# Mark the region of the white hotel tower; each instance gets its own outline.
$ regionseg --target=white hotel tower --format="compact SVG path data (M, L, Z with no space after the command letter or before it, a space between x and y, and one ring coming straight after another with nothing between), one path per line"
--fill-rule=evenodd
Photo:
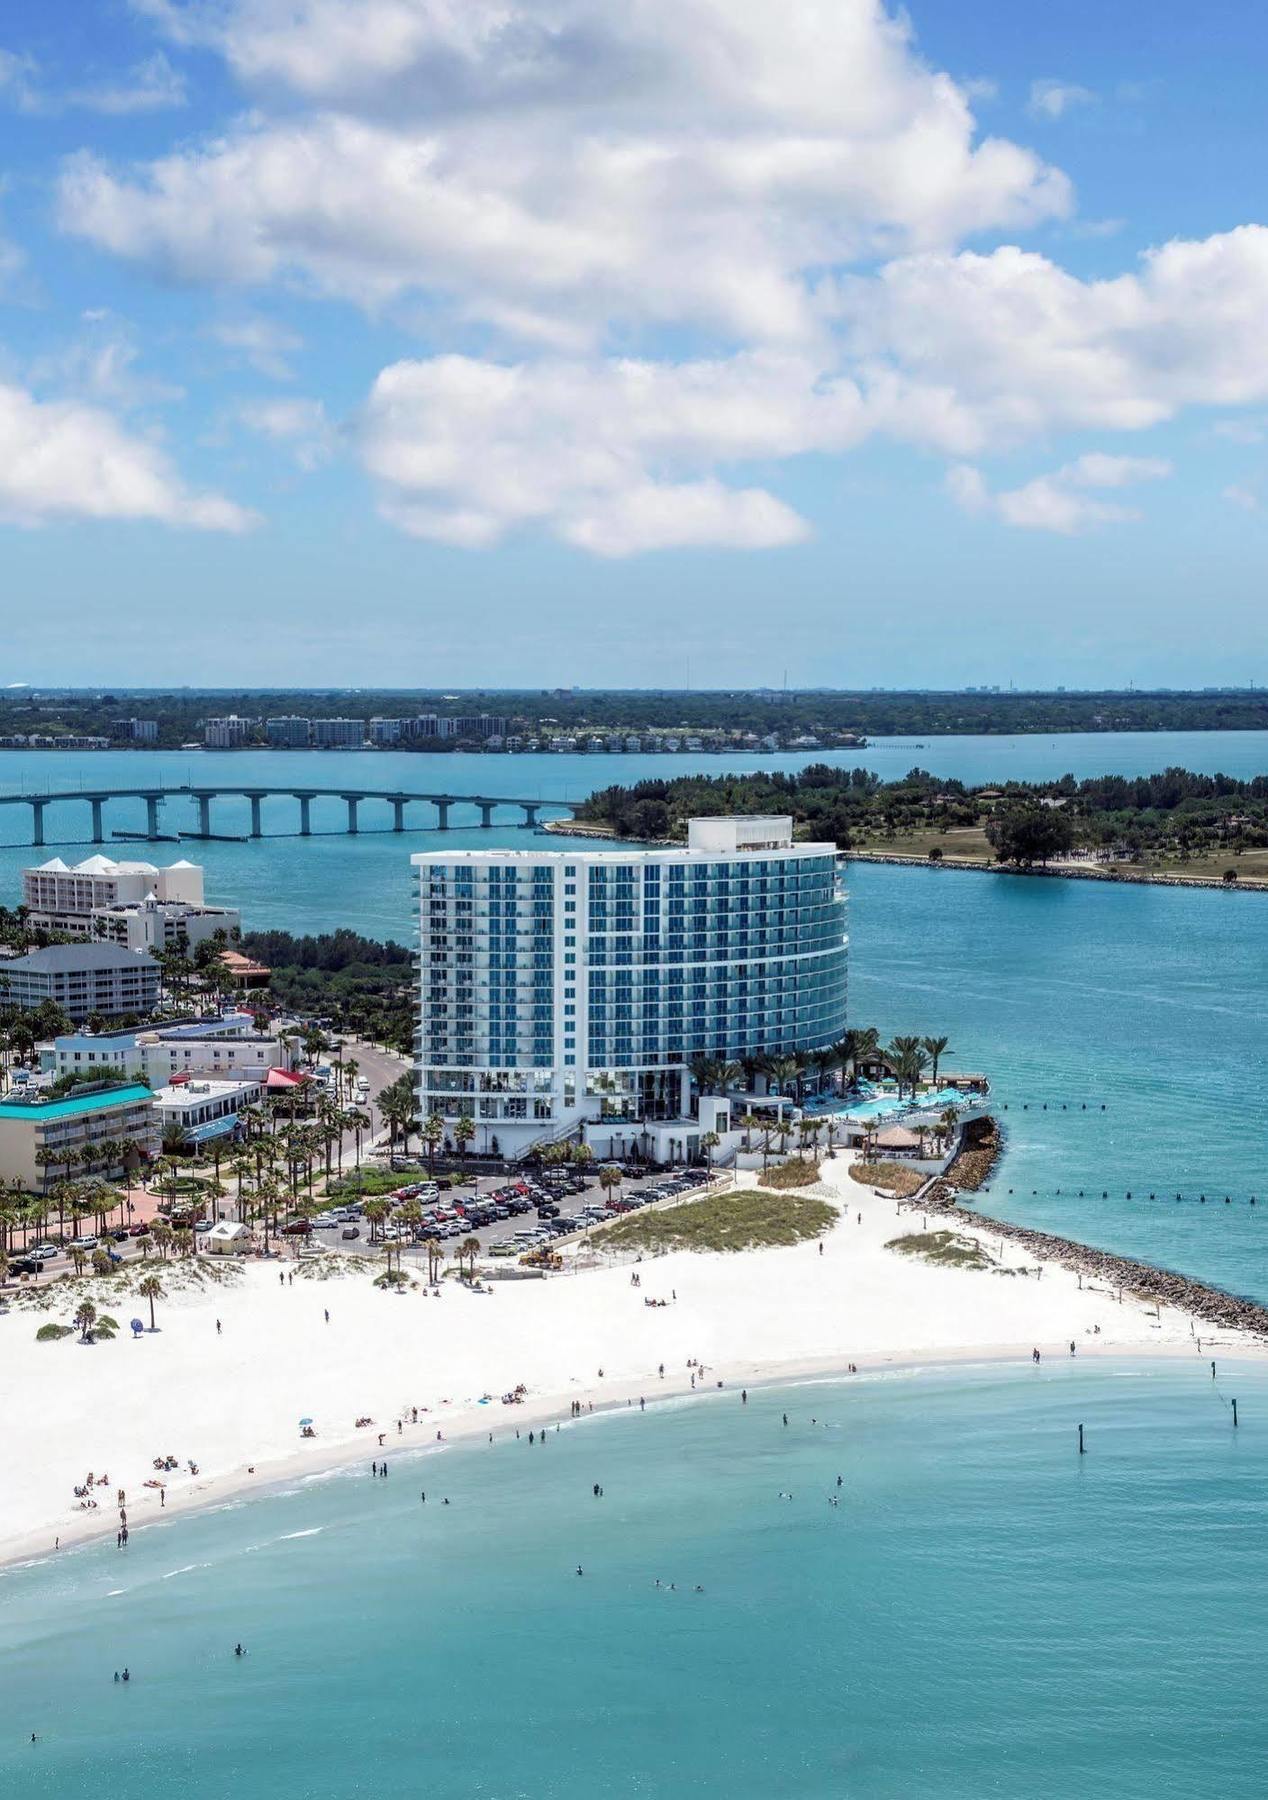
M454 850L416 856L421 932L420 1108L452 1124L467 1114L478 1126L473 1148L516 1155L532 1145L584 1134L601 1156L639 1136L640 1127L682 1120L681 1154L692 1154L702 1126L690 1117L692 1060L786 1054L828 1046L845 1030L847 944L844 895L834 844L794 842L787 817L691 820L685 849Z

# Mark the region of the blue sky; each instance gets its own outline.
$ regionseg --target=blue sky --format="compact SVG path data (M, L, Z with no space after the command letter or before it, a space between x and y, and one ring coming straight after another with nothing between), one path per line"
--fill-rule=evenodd
M626 8L563 0L44 0L0 35L0 527L9 679L92 683L675 684L1209 684L1265 677L1262 584L1268 511L1268 228L1262 226L1264 16L1251 4L1157 5L1062 0L1042 10L991 0L917 0L902 17L869 0L642 0Z

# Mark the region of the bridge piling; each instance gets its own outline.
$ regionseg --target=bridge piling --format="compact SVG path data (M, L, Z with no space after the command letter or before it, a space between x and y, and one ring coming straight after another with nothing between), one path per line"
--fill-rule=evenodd
M208 794L200 794L196 796L198 810L199 832L202 837L210 836L211 816L210 809L212 796Z
M405 826L404 811L406 802L402 799L393 799L391 803L393 807L394 820L393 825L393 832L403 832Z
M481 814L481 828L488 829L492 827L492 818L494 807L492 802L477 801Z
M46 802L40 799L33 799L29 802L32 812L33 846L41 847L45 844L44 827L44 817Z
M359 830L358 811L360 796L356 795L346 794L342 796L346 801L348 818L347 829L349 835L357 835Z
M147 835L150 841L155 841L159 835L159 811L160 797L156 795L145 795L147 814Z
M437 807L438 817L438 830L445 831L449 830L449 811L451 802L448 800L438 799L435 803Z
M296 794L300 808L300 835L306 837L311 835L311 796L304 794Z
M250 836L255 839L262 837L262 827L261 808L262 796L258 793L252 793L248 795L251 811L251 821Z
M97 844L104 842L103 815L103 802L101 798L95 797L90 800L92 819L92 843Z
M538 823L538 805L523 804L524 822L526 827L535 828Z

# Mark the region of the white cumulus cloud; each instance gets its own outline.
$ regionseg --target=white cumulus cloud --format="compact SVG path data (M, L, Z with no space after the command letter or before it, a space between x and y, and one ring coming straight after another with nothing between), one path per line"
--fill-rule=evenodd
M72 519L148 520L212 531L241 532L256 522L253 514L220 495L190 491L159 447L125 431L106 410L76 401L42 401L18 386L0 383L0 518L25 526Z
M65 228L127 258L201 281L256 283L293 275L371 307L408 295L440 297L460 315L491 321L505 332L558 345L631 325L699 323L744 342L806 340L816 329L813 289L821 271L892 250L952 244L980 230L1019 229L1069 210L1069 183L1026 148L996 137L979 138L965 91L916 57L908 27L876 1L642 0L629 7L574 0L231 0L217 5L147 5L174 39L212 43L242 79L287 88L321 110L258 115L219 137L133 169L116 170L90 154L69 163L60 188Z
M503 365L456 355L397 364L377 378L353 433L361 459L381 488L383 514L408 532L473 547L492 544L517 527L534 526L601 555L690 545L759 548L796 542L808 534L806 524L789 506L759 486L722 484L715 468L820 448L845 448L866 430L858 393L849 382L817 382L812 364L785 355L754 353L726 361L671 365L632 360Z
M1118 489L1144 481L1162 479L1173 473L1170 463L1162 459L1089 453L1012 491L992 492L978 468L964 464L954 465L947 475L948 490L958 505L971 512L988 513L1013 526L1072 535L1093 526L1133 521L1141 515L1133 508L1095 498L1096 490Z

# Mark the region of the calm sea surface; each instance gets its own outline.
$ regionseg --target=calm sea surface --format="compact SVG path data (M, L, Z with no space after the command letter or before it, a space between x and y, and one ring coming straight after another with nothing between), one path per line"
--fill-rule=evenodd
M197 1800L404 1800L592 1800L592 1796L820 1800L1087 1800L1260 1800L1268 1751L1268 1378L1230 1362L1215 1383L1196 1355L1191 1365L1061 1365L900 1375L710 1399L587 1421L531 1449L497 1412L498 1443L392 1462L387 1482L356 1472L135 1534L127 1552L97 1548L0 1577L0 1791L28 1800L150 1795ZM1074 1453L1081 1420L1090 1454Z

